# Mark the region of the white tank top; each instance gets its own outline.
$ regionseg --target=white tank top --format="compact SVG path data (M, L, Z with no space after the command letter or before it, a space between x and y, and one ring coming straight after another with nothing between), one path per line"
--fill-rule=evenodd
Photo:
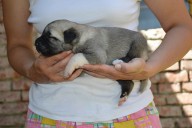
M40 84L36 83L31 86L29 96L29 108L34 112L38 114L52 119L59 120L80 122L84 122L107 121L127 115L138 111L146 106L153 100L153 96L150 88L152 82L148 81L148 85L146 90L141 94L138 93L138 90L140 82L136 81L133 90L127 100L123 105L119 107L118 103L121 91L121 88L116 81L108 79L102 79L93 77L88 75L84 75L83 77L79 77L74 80L69 82L65 82L49 84ZM92 1L88 0L30 0L30 8L31 14L28 20L28 22L33 24L39 33L41 33L46 25L51 22L55 20L61 19L65 19L84 24L86 24L97 27L105 26L112 27L118 27L127 28L133 30L137 30L139 12L140 6L138 0L96 0Z

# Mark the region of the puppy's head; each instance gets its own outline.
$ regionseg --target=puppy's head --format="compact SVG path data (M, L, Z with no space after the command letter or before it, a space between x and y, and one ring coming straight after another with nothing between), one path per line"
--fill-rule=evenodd
M76 23L71 22L69 21L63 20L59 20L51 23L46 26L42 34L39 38L36 39L35 44L36 48L38 52L45 56L49 56L57 54L64 51L72 50L75 44L77 44L79 40L80 35L76 29Z

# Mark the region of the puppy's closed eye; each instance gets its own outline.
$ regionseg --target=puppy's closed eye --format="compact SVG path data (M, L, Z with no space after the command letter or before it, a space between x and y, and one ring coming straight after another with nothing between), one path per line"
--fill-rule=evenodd
M65 31L64 32L64 39L65 43L67 43L71 44L75 43L75 40L78 39L79 35L77 31L73 28L71 28ZM76 42L77 42L77 41L76 40Z
M49 38L55 41L60 40L55 37L51 37Z

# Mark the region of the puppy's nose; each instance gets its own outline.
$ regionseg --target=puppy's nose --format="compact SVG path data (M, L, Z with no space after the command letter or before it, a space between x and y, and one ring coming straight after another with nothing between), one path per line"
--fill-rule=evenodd
M35 46L37 51L40 53L42 52L42 46L41 39L39 38L37 38L35 42Z
M40 39L38 37L35 42L35 46L38 47L40 44Z

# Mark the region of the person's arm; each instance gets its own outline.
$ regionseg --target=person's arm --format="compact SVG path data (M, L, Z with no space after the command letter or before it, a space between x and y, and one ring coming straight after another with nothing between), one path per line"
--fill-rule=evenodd
M145 2L154 13L158 19L162 27L165 31L166 35L161 44L154 52L150 57L148 61L149 66L153 72L151 73L154 74L161 71L170 66L181 59L192 47L192 20L187 10L183 0L154 0L156 1L149 0L145 0Z
M66 52L52 57L47 58L42 56L36 57L33 51L33 45L32 38L33 34L33 29L32 25L27 22L27 20L30 14L29 9L29 1L27 0L2 0L3 10L3 19L6 32L7 40L7 48L8 58L11 65L18 73L36 82L42 83L62 81L67 80L63 77L60 73L64 68L66 64L72 55L72 54ZM76 76L74 75L67 79L68 80L70 80L75 78ZM80 72L76 74L77 76Z
M158 49L151 54L149 58L146 63L143 59L139 58L134 59L128 63L122 63L115 65L115 69L113 66L105 65L85 65L83 68L89 73L94 76L101 77L105 77L116 80L139 80L148 78L161 71L167 68L173 64L181 59L192 47L192 21L189 14L188 13L183 0L145 0L146 3L149 7L154 13L160 22L163 28L167 34Z

